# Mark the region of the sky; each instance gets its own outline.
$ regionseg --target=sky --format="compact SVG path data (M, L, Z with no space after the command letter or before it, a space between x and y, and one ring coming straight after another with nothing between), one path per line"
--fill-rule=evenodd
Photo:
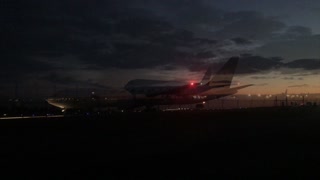
M98 90L111 93L116 89L122 89L129 80L138 78L168 80L200 81L207 68L211 66L217 69L228 59L233 56L239 56L240 60L234 80L242 84L255 84L254 86L241 90L240 93L261 94L283 93L287 88L289 93L320 93L319 71L320 67L320 25L317 20L320 15L320 1L312 0L261 0L257 1L247 0L106 0L87 1L83 0L60 0L50 1L31 0L27 1L14 0L1 2L0 10L1 18L0 37L1 35L0 97L23 96L50 96L58 90L77 88L90 90Z

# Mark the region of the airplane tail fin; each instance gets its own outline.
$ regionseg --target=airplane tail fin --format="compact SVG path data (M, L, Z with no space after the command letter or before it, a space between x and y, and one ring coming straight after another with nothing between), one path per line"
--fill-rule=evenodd
M212 69L213 68L209 67L206 72L201 81L200 84L201 85L207 84L210 80L212 75Z
M239 57L233 57L231 58L230 58L216 74L209 82L209 86L224 87L230 87L236 68L236 67L238 63Z

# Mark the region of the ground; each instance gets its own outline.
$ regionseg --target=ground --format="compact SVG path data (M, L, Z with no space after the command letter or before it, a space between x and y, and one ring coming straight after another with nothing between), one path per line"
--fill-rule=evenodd
M9 174L13 179L30 178L38 177L46 179L80 178L91 179L203 179L211 178L224 179L268 178L293 176L303 178L316 176L320 166L320 110L316 107L303 108L279 108L212 111L158 112L123 113L112 113L99 116L84 116L57 118L6 120L0 121L0 136L1 150L0 154L2 169L7 172L0 176Z

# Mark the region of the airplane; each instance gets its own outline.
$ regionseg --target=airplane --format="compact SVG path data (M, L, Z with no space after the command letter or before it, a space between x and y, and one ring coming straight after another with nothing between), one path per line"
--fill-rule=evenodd
M239 58L232 56L214 76L210 67L202 79L199 83L190 83L192 84L181 83L177 85L175 81L166 81L154 80L138 79L129 81L125 86L125 89L131 93L134 97L118 98L107 97L103 98L92 97L88 98L51 98L47 99L47 102L52 105L60 108L64 110L69 109L100 109L114 107L122 109L129 109L143 106L150 107L157 105L167 105L190 104L202 103L203 102L231 95L237 93L240 89L252 86L252 84L231 88L232 81ZM140 94L144 95L146 96L137 98L135 97Z
M159 97L129 98L101 98L97 99L91 98L51 98L45 99L49 104L59 108L64 112L67 111L79 110L92 111L103 111L116 110L114 109L121 110L133 110L140 107L146 107L146 109L150 109L155 106L166 105L200 104L204 104L208 101L227 96L232 95L229 93L236 93L236 89L227 93L219 94L204 96L195 95L191 96L169 97Z
M143 95L147 97L154 97L160 95L188 96L189 95L208 95L213 93L219 93L222 91L230 91L230 87L236 68L239 58L237 57L231 57L217 73L213 76L211 67L209 67L202 79L201 82L197 83L191 82L191 83L172 81L153 80L145 79L135 79L130 81L125 85L125 89L129 92L134 96L139 95ZM245 85L247 86L238 87L237 89L245 88L252 85Z

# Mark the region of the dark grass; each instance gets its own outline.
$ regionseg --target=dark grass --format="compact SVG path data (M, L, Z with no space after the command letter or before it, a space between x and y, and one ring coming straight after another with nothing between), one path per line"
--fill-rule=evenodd
M320 167L320 110L316 108L295 108L289 109L274 108L270 109L257 109L214 111L178 112L113 113L101 116L89 116L43 119L5 120L0 121L0 154L1 170L6 172L12 177L34 178L34 177L58 179L70 178L101 179L138 179L142 178L153 179L236 179L250 177L258 178L291 177L315 177Z

